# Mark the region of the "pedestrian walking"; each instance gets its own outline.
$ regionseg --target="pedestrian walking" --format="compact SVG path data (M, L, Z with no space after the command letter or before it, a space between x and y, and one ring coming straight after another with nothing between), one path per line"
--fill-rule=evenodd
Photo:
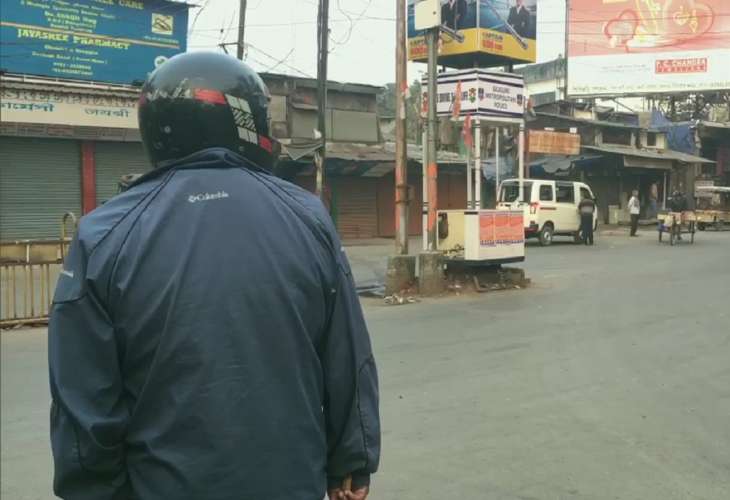
M632 195L628 203L629 210L631 219L631 229L630 236L633 237L639 236L637 235L638 228L640 212L641 204L640 206L639 194L638 190L633 190Z
M595 201L588 196L585 196L581 201L578 208L580 213L581 221L581 228L582 242L586 245L594 245L594 216L596 209Z
M52 446L55 465L54 492L63 499L288 500L318 500L325 497L362 500L368 495L370 476L378 467L380 442L377 374L367 330L347 262L331 220L317 197L272 175L275 153L268 125L268 92L260 77L245 64L224 54L193 52L171 58L151 74L141 91L139 118L141 136L154 170L133 182L128 189L82 219L57 286L50 320L49 347Z

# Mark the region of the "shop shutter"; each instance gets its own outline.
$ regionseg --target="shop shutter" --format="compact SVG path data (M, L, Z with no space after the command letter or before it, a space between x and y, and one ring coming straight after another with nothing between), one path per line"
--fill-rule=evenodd
M330 181L335 184L332 196L336 205L336 211L337 229L342 239L349 239L372 238L378 236L377 205L377 178L351 177L339 177Z
M56 239L60 237L60 226L64 212L73 212L77 217L81 217L81 172L80 149L78 141L28 138L0 137L0 240L7 241L22 239Z
M95 152L96 176L96 188L97 206L107 201L118 193L118 187L121 177L128 174L143 174L152 169L141 142L98 142L94 144Z

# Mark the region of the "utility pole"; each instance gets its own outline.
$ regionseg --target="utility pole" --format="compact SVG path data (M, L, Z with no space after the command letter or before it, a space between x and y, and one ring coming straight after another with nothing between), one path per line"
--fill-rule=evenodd
M395 133L396 137L395 166L395 209L396 255L408 255L409 251L408 230L408 209L409 208L407 174L406 99L407 81L406 43L406 20L405 16L406 0L396 0L396 7L396 103L396 122Z
M406 46L406 0L396 0L396 7L396 138L395 171L395 255L388 258L385 288L388 295L399 293L412 286L415 279L416 256L409 256L408 227L408 193L407 174L406 93L407 89Z
M316 177L316 193L322 200L324 191L323 187L324 183L324 174L326 154L326 142L327 138L326 129L327 78L328 48L329 29L328 25L329 11L329 0L319 0L318 23L318 69L317 73L318 85L318 90L317 94L318 102L318 129L321 135L322 145L315 155Z
M428 50L428 99L427 122L427 140L426 151L428 202L427 234L428 250L432 252L437 251L437 238L438 178L436 141L438 124L437 117L437 71L439 28L432 28L426 34Z
M239 17L238 33L237 50L237 58L242 61L244 57L244 44L245 22L246 16L247 0L240 0Z

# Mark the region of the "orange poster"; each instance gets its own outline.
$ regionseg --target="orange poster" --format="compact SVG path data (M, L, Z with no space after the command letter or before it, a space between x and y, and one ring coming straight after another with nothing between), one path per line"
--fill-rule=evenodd
M497 245L502 245L510 243L511 236L510 225L510 212L503 212L495 215L495 238Z
M496 245L495 238L495 215L492 213L483 213L479 215L480 233L480 246L485 247L491 247Z
M517 244L524 243L524 219L522 213L512 213L510 219L510 223L511 243Z

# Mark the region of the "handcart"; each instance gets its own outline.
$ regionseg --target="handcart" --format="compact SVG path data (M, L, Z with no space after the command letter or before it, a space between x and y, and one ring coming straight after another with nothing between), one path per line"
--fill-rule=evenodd
M697 218L693 211L685 211L683 212L669 212L658 215L658 232L659 242L663 242L665 234L668 235L668 239L671 246L673 246L680 241L687 241L681 235L689 235L688 243L694 244Z

